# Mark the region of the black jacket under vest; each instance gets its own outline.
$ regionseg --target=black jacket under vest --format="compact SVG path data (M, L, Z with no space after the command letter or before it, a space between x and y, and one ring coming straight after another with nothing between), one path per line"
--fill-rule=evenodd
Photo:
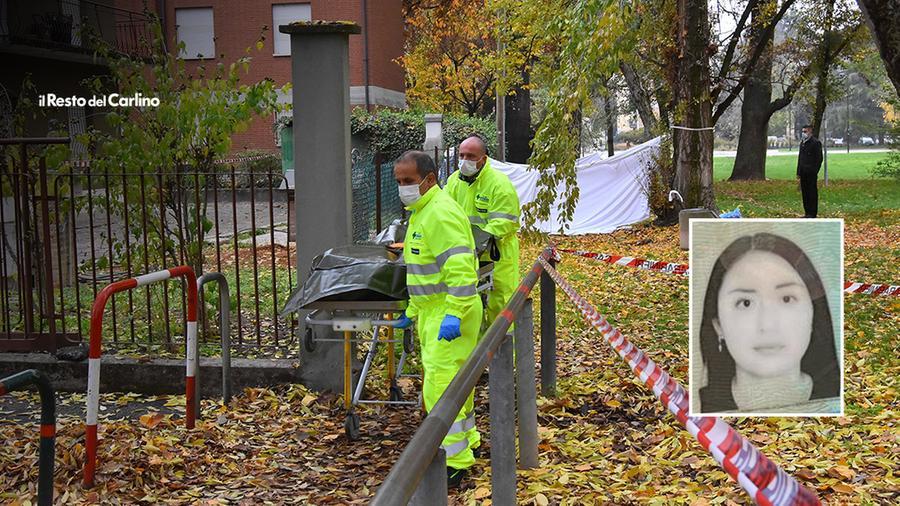
M805 141L800 144L797 169L797 175L817 175L820 169L823 159L823 154L822 145L820 141L814 137L810 137Z

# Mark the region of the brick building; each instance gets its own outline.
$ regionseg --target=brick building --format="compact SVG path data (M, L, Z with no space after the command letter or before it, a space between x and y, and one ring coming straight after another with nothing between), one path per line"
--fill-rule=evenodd
M0 56L4 70L0 79L0 123L15 104L24 76L29 73L38 93L54 93L65 96L89 94L80 82L87 77L107 73L103 63L94 58L79 36L81 23L87 23L120 51L128 53L138 50L131 42L149 34L149 25L142 13L144 4L161 18L167 46L172 50L185 42L186 69L194 70L201 65L211 66L219 62L230 63L245 55L246 48L253 47L261 34L265 37L263 50L253 50L249 74L241 79L250 83L270 77L280 87L291 80L290 37L278 32L278 25L309 19L353 21L363 27L362 34L350 37L351 103L358 106L405 108L404 71L394 60L403 54L404 30L401 0L145 0L0 0ZM68 126L71 134L83 132L86 124L96 124L98 112L87 108L72 107L47 112L49 117L30 125L31 135L44 135L50 126L48 120ZM236 152L246 149L277 150L274 118L261 118L254 121L247 131L235 135L232 149ZM290 102L289 92L282 100Z
M257 0L245 1L223 0L168 0L158 2L162 8L167 40L185 42L186 49L182 56L188 61L187 69L193 69L202 64L209 65L209 58L228 63L244 55L246 48L253 46L266 26L263 50L253 52L247 82L255 82L267 77L272 78L279 87L290 81L291 68L289 35L278 33L278 26L298 20L347 20L357 22L363 29L362 34L350 37L350 63L351 103L356 106L405 108L404 71L394 60L403 54L404 32L401 0ZM254 149L277 150L273 124L274 118L256 119L247 131L233 136L233 150ZM291 101L290 92L282 100Z

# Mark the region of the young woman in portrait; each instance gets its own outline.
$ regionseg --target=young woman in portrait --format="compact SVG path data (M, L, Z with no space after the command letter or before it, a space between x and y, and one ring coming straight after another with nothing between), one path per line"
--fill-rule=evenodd
M737 238L720 254L713 267L705 294L700 332L701 353L707 372L707 386L700 389L701 413L713 413L730 411L749 412L802 404L812 400L838 397L840 393L840 374L831 315L822 281L806 254L790 240L769 232Z

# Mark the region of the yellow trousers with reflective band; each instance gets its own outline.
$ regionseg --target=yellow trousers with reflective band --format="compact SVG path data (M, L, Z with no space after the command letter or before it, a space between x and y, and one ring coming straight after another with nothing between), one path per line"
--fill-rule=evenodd
M426 411L430 412L473 350L477 342L483 312L481 304L477 302L461 317L461 336L450 342L438 339L440 326L446 313L443 304L436 304L420 307L417 319L417 331L419 336L424 373L423 396ZM475 426L474 400L473 391L469 395L442 443L441 447L445 450L447 466L459 469L465 469L475 464L472 450L480 445L480 435Z

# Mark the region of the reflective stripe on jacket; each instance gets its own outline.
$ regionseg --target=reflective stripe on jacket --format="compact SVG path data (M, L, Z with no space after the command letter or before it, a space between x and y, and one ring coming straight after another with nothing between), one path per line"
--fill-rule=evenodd
M439 186L434 186L415 203L407 208L411 213L404 243L404 260L407 266L407 286L411 300L405 314L412 319L423 305L445 305L444 313L461 318L473 304L481 302L476 293L477 275L477 261L474 254L474 241L468 221L461 208Z
M508 176L492 168L489 159L471 184L461 179L458 170L449 176L445 190L463 209L469 222L497 238L501 257L500 262L518 262L519 248L517 235L521 211L518 196L513 185ZM490 261L489 251L482 255L483 260Z

